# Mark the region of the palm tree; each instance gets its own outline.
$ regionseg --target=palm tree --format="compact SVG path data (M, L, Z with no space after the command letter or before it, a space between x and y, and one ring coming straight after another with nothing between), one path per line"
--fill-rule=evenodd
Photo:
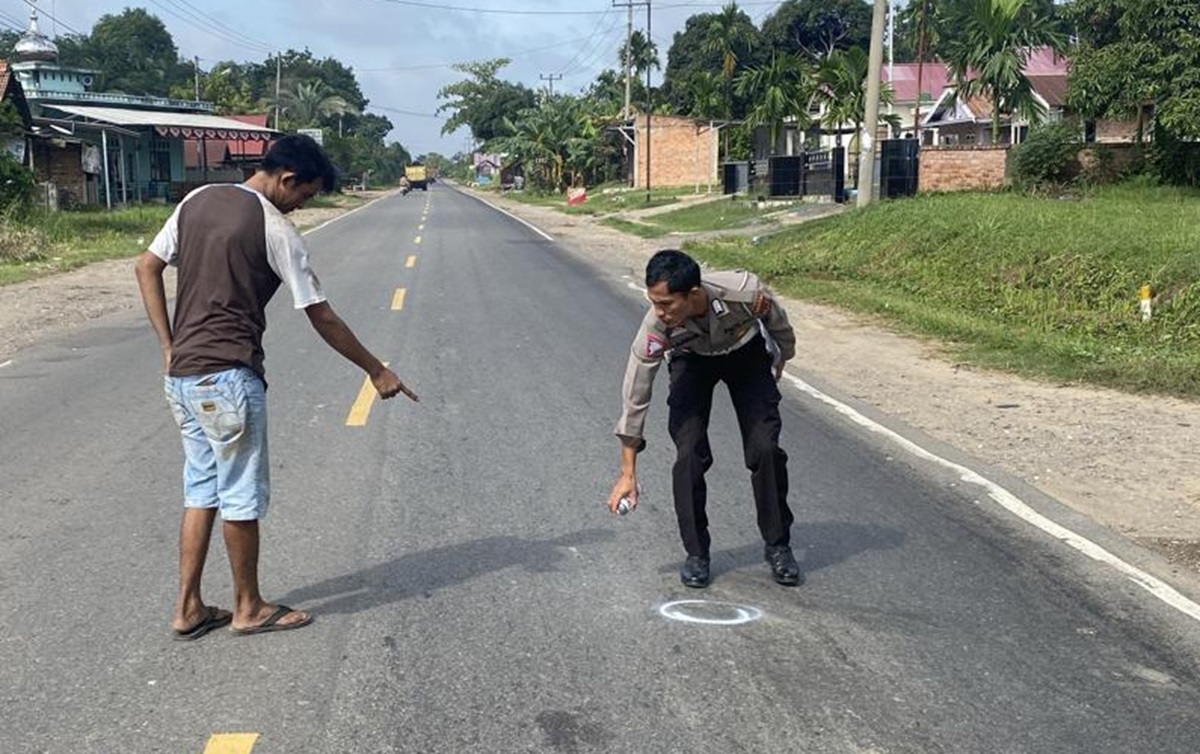
M768 63L760 67L748 69L737 77L737 91L739 95L748 99L753 105L746 115L746 125L751 127L766 126L769 132L770 148L773 154L778 141L779 129L787 118L795 118L801 127L807 127L809 119L807 107L812 78L800 58L789 53L776 51Z
M349 103L342 96L335 94L322 80L313 80L297 82L294 86L281 92L279 105L294 128L305 128L318 126L322 118L336 116L340 117L349 114L359 115L359 110Z
M1028 0L963 0L951 6L951 27L959 30L956 35L942 40L942 55L953 77L957 98L987 97L992 107L992 144L998 143L1001 115L1019 113L1031 123L1038 123L1046 116L1044 108L1035 97L1024 67L1033 48L1047 46L1060 53L1066 49L1067 41L1055 28L1050 17L1036 14Z
M721 56L721 74L727 82L733 80L741 55L744 55L751 38L742 13L735 2L731 2L710 18L704 37L703 51L710 54L717 53Z
M622 62L626 60L626 55L631 52L630 64L634 74L638 77L649 69L661 70L661 64L658 55L658 49L656 43L648 40L640 29L631 34L628 45L622 45L620 53Z
M836 126L838 130L836 135L837 145L841 145L841 129L844 124L853 124L853 164L857 170L860 139L866 114L866 94L864 84L869 71L869 54L856 46L845 50L836 50L828 55L820 64L816 75L817 81L816 98L824 104L823 118L827 124ZM893 89L889 83L883 82L880 91L880 105L888 105L894 101ZM879 120L899 125L899 116L880 113Z
M724 85L720 75L709 71L704 71L692 75L687 81L686 90L691 103L687 111L692 117L701 119L729 118L728 103L724 94Z

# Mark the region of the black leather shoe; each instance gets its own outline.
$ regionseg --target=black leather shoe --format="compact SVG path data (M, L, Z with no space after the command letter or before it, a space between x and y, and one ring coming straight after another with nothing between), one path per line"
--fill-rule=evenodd
M787 586L795 586L801 583L803 579L800 568L793 555L791 548L785 544L781 546L767 546L764 552L766 561L770 568L772 576L777 583Z
M706 556L688 556L680 572L680 578L683 585L692 588L703 588L708 586L710 582L710 559Z

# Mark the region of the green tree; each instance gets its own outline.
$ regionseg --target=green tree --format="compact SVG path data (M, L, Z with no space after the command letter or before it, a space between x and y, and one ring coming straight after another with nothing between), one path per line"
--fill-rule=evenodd
M454 70L467 74L468 78L443 87L438 93L438 99L446 101L438 107L438 114L448 111L452 114L443 125L442 134L449 134L464 126L470 130L474 139L488 141L504 134L506 125L522 111L535 105L536 94L526 87L499 79L496 73L511 62L508 58L493 59L453 65Z
M648 42L642 30L637 30L630 37L628 46L622 43L619 55L623 66L627 51L627 46L631 53L630 63L633 71L639 77L649 69L660 69L661 65L658 55L657 44L652 41Z
M816 98L823 103L824 119L828 125L838 127L837 142L841 146L841 127L845 124L853 124L853 134L851 144L853 175L857 175L863 125L866 118L867 101L864 84L869 72L869 57L867 52L857 46L844 50L836 50L820 63L816 73ZM899 116L883 113L883 108L894 101L894 94L890 84L883 82L880 91L880 122L887 122L894 126L899 126Z
M1195 19L1200 18L1200 0L1076 0L1067 12L1081 34L1072 60L1067 102L1088 118L1110 117L1119 118L1137 115L1139 140L1147 112L1153 107L1156 129L1168 135L1167 141L1200 139L1200 47L1196 44Z
M762 24L763 37L774 49L805 56L814 60L822 59L835 50L855 47L869 48L872 19L872 7L866 0L785 0Z
M1046 112L1036 98L1024 69L1032 48L1047 46L1060 52L1066 49L1066 39L1056 31L1052 19L1038 15L1027 0L959 0L953 7L949 21L959 33L942 41L942 54L954 82L956 97L963 100L978 96L986 98L992 105L992 144L998 143L1001 116L1019 113L1034 125L1043 122Z
M725 63L724 49L718 44L708 44L713 25L720 13L701 13L688 17L683 30L676 32L668 52L662 85L658 101L669 103L674 112L687 113L692 107L692 82L699 74L714 74L721 77L728 113L721 117L738 117L744 112L745 103L735 96L729 97L728 80L722 76ZM760 33L747 14L738 11L736 28L728 30L730 35L744 42L733 52L737 57L736 67L743 69L765 63L764 55L768 51L762 41Z
M292 88L281 91L280 106L289 126L294 129L319 127L323 121L331 117L359 113L343 96L334 93L322 80L298 81Z
M192 79L191 66L181 61L173 38L161 20L142 8L128 8L119 14L105 14L97 21L88 37L78 39L78 51L72 50L72 43L60 44L60 58L81 54L83 59L81 63L96 70L98 75L97 91L116 91L134 95L168 96L173 85Z
M811 94L813 77L807 65L797 56L786 52L775 51L767 63L758 67L748 69L739 75L737 81L738 93L754 103L745 116L746 126L753 128L765 126L768 130L771 154L776 150L780 130L787 119L794 118L801 127L807 127L810 121L807 104Z

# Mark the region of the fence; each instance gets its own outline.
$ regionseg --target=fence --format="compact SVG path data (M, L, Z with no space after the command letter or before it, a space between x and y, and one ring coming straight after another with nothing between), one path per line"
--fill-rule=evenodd
M837 202L845 201L845 148L838 148L789 156L777 156L762 160L726 163L722 167L724 194L747 193L755 196L779 198L828 197Z

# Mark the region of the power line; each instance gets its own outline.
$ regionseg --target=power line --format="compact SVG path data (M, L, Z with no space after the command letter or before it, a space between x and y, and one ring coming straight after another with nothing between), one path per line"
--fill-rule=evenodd
M268 50L273 48L266 43L251 37L226 24L211 14L201 10L187 0L166 0L173 6L189 9L208 24L213 27L222 30L231 36Z
M562 67L559 69L560 73L571 73L575 70L573 66L587 55L591 55L598 37L601 33L601 27L604 20L603 15L586 43L580 47L575 56ZM609 26L603 33L606 38L616 26L619 21L620 16L614 13L612 22ZM606 12L611 13L611 8Z
M529 10L525 9L486 8L435 3L418 0L377 0L393 4L429 9L495 15L538 16L578 16L601 15L610 11ZM660 10L680 8L704 7L721 8L728 3L694 3L681 3L659 6ZM739 3L739 7L769 5L777 4L778 0L774 2L749 2Z
M393 67L373 68L356 68L356 72L382 72L423 70L441 68L450 68L461 64L466 61L453 61L440 63ZM589 39L588 35L561 41L552 44L524 50L501 56L512 59L516 59L531 54L571 45Z
M244 41L223 32L209 22L197 18L195 14L179 6L170 6L159 0L151 0L156 6L193 27L233 45L261 53L266 52L271 52L272 48L262 43L250 40L250 42Z
M50 13L46 12L44 10L39 12L40 14L45 16L66 29L73 34L83 36L84 34ZM31 0L24 0L25 3L32 8L37 9L36 3Z

